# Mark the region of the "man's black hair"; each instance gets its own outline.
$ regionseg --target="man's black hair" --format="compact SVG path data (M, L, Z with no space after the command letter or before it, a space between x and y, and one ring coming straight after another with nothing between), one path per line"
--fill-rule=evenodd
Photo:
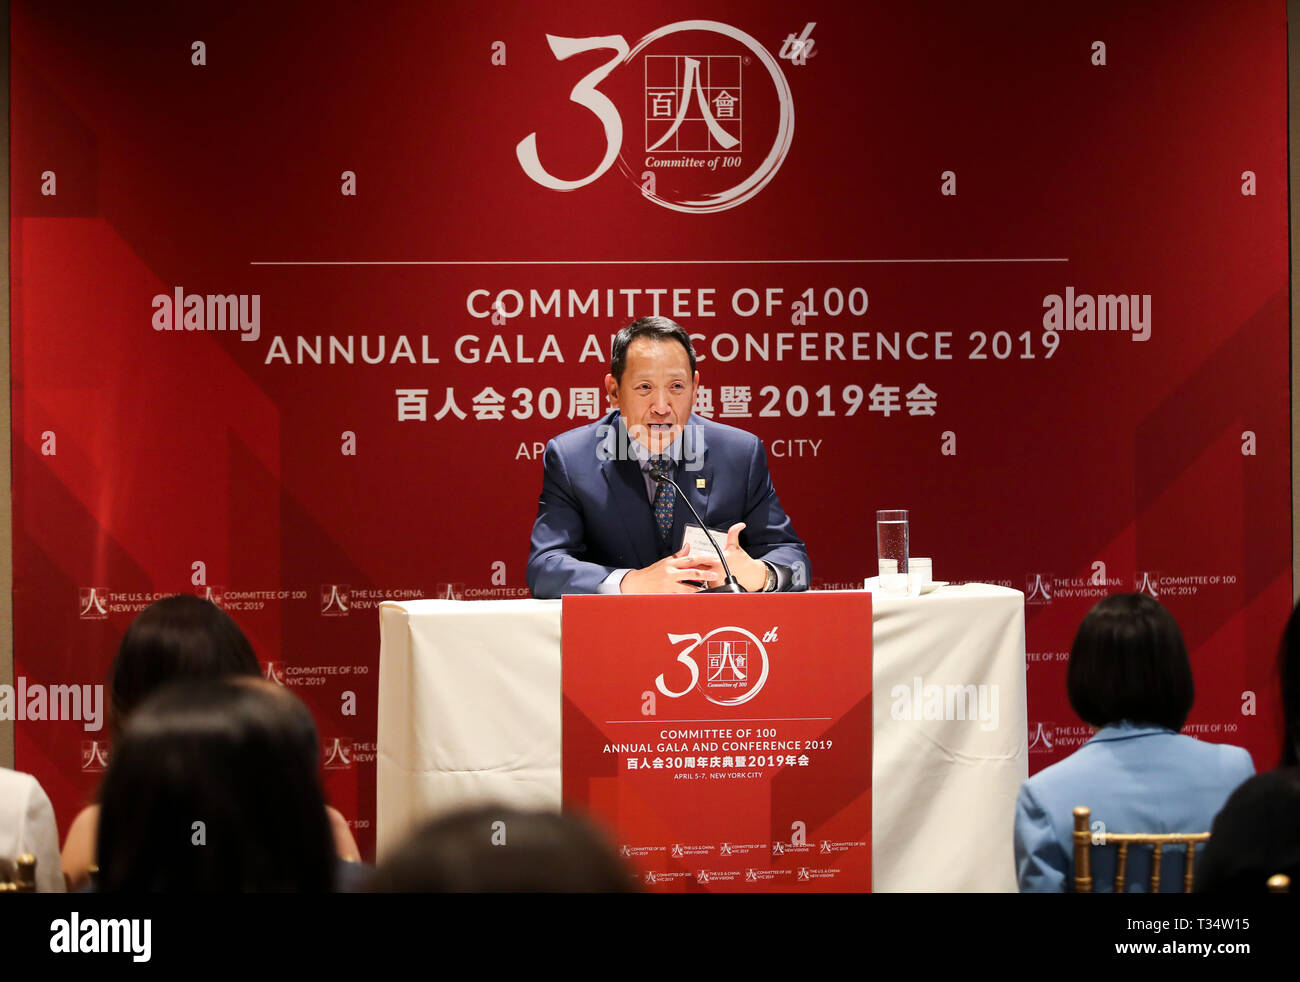
M684 347L688 356L692 377L696 369L696 357L689 334L678 324L669 318L658 316L650 316L637 319L619 331L613 341L610 373L621 385L622 375L626 365L627 352L631 343L640 338L647 338L658 341L676 341Z

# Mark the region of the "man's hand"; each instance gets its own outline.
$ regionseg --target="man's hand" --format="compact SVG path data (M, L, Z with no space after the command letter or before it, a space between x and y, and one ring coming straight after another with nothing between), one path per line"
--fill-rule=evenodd
M717 570L716 558L711 568L689 556L689 546L683 546L679 552L642 569L628 571L619 586L622 594L649 594L695 593L704 588L692 581L703 582L710 585L722 581L723 577Z
M729 528L723 554L732 573L740 584L749 592L761 592L766 584L767 567L762 561L753 559L739 544L739 534L746 528L746 523L741 522L733 525ZM725 578L715 554L706 557L702 555L695 557L695 562L702 568L716 571L719 583Z

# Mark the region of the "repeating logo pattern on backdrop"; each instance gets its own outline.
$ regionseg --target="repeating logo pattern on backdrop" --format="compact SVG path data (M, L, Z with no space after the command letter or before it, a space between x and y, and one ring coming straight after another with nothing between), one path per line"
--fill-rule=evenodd
M82 741L81 748L81 770L85 772L104 772L108 765L108 758L109 742L102 740Z
M80 588L79 593L80 604L79 617L83 619L107 619L108 615L107 600L109 591L104 587L92 587Z
M326 584L321 586L320 594L321 598L321 616L347 616L349 612L349 585Z

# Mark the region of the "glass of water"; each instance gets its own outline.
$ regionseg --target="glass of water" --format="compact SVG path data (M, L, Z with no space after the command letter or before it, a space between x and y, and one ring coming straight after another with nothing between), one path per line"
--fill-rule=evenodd
M878 510L876 514L877 528L878 563L882 577L887 573L902 575L905 583L908 570L909 527L907 510Z

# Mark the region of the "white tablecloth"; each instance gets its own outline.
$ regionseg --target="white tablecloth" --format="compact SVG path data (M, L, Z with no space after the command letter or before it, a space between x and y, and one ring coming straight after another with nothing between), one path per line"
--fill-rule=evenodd
M1012 847L1013 810L1018 787L1027 775L1024 606L1020 591L969 583L916 598L876 594L873 598L873 888L878 891L1011 891L1016 889ZM559 808L561 796L560 645L561 602L557 600L473 601L420 600L382 605L379 691L377 848L380 861L414 825L436 813L469 804L500 802L522 807ZM945 687L944 715L965 716L983 695L984 718L910 718L937 714L933 686ZM958 694L947 686L975 686Z

